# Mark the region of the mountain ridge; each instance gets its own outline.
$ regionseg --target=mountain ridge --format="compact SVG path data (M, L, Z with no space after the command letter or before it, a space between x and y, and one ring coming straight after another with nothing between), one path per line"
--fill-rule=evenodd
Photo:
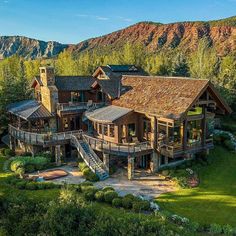
M63 44L56 41L45 41L23 36L0 36L0 59L2 59L16 54L26 59L49 58L56 57L61 52L65 50L78 54L83 52L106 48L110 48L114 50L119 50L119 48L127 42L134 44L142 44L150 53L157 52L168 49L179 49L188 53L195 50L201 37L206 37L219 55L223 56L232 53L236 53L236 16L232 16L224 19L205 21L187 21L163 24L159 22L144 21L131 25L127 27L98 37L94 37L75 44Z

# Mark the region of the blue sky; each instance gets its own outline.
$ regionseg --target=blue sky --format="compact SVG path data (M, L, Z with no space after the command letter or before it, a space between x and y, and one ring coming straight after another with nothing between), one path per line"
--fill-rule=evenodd
M76 43L89 38L103 35L128 26L141 21L150 21L166 23L181 21L198 20L208 20L224 18L231 16L236 15L236 0L115 0L24 0L0 0L0 35L22 35L43 40L55 40L64 43Z

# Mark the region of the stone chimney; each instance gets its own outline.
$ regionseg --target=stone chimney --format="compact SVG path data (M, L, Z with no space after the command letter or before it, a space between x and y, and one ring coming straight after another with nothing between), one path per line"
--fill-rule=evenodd
M40 67L40 77L43 84L43 86L54 86L55 84L55 80L54 67L50 66L42 66L44 67Z
M40 78L42 82L43 86L41 86L41 92L42 104L47 108L49 112L53 113L56 112L56 108L58 101L58 91L55 85L55 79L54 68L50 66L43 66L45 67L40 67Z

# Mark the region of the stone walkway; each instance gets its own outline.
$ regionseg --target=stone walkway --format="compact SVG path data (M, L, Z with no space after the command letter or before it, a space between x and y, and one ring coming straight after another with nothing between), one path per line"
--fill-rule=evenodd
M161 176L157 174L152 176L140 177L134 180L130 181L127 179L127 175L125 170L119 170L111 177L105 180L94 183L95 187L102 188L106 186L110 186L114 188L118 193L121 196L125 195L129 193L133 194L137 196L140 195L147 199L151 199L159 196L160 194L177 190L175 182L170 180L165 180L165 177ZM64 182L72 184L78 184L85 181L84 177L83 177L81 172L79 171L77 167L65 166L56 169L62 169L70 173L65 177L53 180L51 182L58 183L64 183Z
M130 181L127 178L127 174L122 169L120 172L107 179L106 180L95 183L95 185L99 188L105 187L106 186L110 186L114 188L118 193L121 197L127 194L133 194L137 196L142 196L147 199L152 199L158 197L160 194L177 190L177 188L175 182L170 180L165 180L165 177L158 175L158 174L150 176L143 177L139 177L134 180Z

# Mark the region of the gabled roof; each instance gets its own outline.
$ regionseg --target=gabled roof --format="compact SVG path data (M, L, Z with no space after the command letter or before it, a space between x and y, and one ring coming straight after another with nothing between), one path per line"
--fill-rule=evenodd
M70 91L85 90L89 90L91 89L91 85L94 83L95 79L91 76L55 76L55 84L56 88L60 91ZM42 80L41 82L40 76L36 76L33 81L32 83L32 87L36 86L35 85L35 83L37 83L41 86L43 85Z
M191 106L194 102L204 90L212 84L208 80L194 79L190 78L170 77L146 76L124 76L122 80L122 85L121 94L120 98L113 101L112 104L118 106L129 108L135 111L143 113L147 113L153 115L178 119L182 117ZM228 107L224 106L225 110L228 111Z
M127 75L147 75L147 73L141 68L134 65L108 65L106 66L101 66L97 68L93 74L93 77L97 77L100 72L102 72L109 78L107 79L97 79L99 85L100 85L104 92L108 94L112 99L114 99L118 97L120 93L120 85L122 77L122 76Z
M23 119L27 120L31 120L41 118L49 118L53 116L43 105L35 100L23 100L25 101L18 102L8 105L7 109L9 113L13 114L22 118Z
M120 78L124 75L148 75L142 68L134 65L108 65L106 66L99 66L95 71L93 74L93 77L97 77L98 73L101 71L106 74L109 78L110 79L122 79Z
M68 91L85 90L89 90L91 89L91 85L94 83L95 79L91 76L56 76L55 79L55 85L59 91Z
M101 108L95 110L90 112L86 112L85 115L89 120L97 122L106 123L111 123L129 113L133 110L131 109L125 108L112 105L110 106L108 106Z

